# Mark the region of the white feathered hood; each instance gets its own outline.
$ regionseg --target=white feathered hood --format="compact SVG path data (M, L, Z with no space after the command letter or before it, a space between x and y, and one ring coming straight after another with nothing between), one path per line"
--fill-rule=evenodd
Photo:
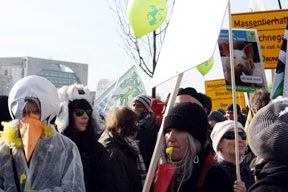
M40 101L41 122L48 121L48 125L52 119L58 114L60 108L59 105L59 101L56 87L47 79L36 75L32 75L23 78L17 82L15 84L12 88L9 94L8 103L9 111L12 118L21 120L22 118L25 101L30 98L36 98Z
M69 107L69 102L71 102L75 100L84 99L88 102L93 110L92 116L92 120L96 122L92 122L97 126L96 131L97 132L101 132L104 128L104 127L103 123L101 123L99 114L98 113L95 107L93 107L93 98L91 94L91 93L87 87L81 84L75 84L68 86L64 86L58 89L58 95L60 102L60 111L56 119L55 124L57 125L57 129L62 133L68 127L69 117L69 110L68 105Z

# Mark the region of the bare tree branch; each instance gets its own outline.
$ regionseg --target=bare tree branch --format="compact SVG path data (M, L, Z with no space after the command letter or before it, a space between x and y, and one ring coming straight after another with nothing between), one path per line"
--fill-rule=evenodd
M159 58L160 52L165 36L166 32L175 2L175 0L167 0L168 11L166 19L164 23L156 30L138 39L134 36L129 23L126 13L128 5L128 0L107 0L108 4L116 22L119 28L119 34L123 41L123 48L125 51L146 74L150 77L152 77Z

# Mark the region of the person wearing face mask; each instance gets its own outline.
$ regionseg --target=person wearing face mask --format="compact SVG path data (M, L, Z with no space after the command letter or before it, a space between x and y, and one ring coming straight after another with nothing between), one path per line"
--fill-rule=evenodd
M110 181L112 178L112 170L110 170L110 162L108 158L108 154L103 146L98 142L99 134L102 131L103 127L100 121L100 117L98 114L96 109L94 109L92 104L93 100L89 89L83 85L79 84L75 84L68 86L64 86L57 90L61 104L60 112L57 117L55 123L59 131L76 143L80 153L84 172L84 177L86 192L103 191L107 192L112 191L112 186Z
M8 102L10 114L14 121L9 122L2 122L4 129L0 134L0 191L11 191L15 192L30 191L75 191L80 192L85 191L83 169L80 156L77 147L71 140L55 131L53 124L53 120L59 111L59 102L56 87L49 81L43 77L32 75L34 76L28 76L18 81L12 88L10 92Z
M164 191L171 192L202 191L208 192L220 191L223 192L233 190L229 184L229 179L222 168L215 166L212 162L207 159L207 155L201 153L207 140L207 125L208 127L207 115L199 104L189 102L185 102L176 105L169 112L164 121L164 133L165 147L161 155L160 162L164 164L171 164L175 165L175 172L169 183L168 188ZM164 151L168 148L172 148L172 153L169 155ZM156 182L156 189L158 180L161 180L161 178L158 174Z
M231 186L233 185L234 191L245 192L254 182L253 178L253 174L244 160L244 155L246 147L246 134L243 127L241 123L237 122L238 128L239 147L240 167L240 171L241 181L236 181L236 169L235 146L234 123L235 122L231 120L227 120L222 122L217 123L213 129L211 134L212 144L214 150L216 154L215 157L216 161L225 171L230 178Z

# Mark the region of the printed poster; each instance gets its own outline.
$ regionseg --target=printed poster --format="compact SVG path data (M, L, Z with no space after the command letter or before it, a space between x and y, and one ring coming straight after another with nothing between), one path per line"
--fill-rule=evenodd
M256 29L232 29L233 39L234 66L235 73L234 74L235 77L236 91L241 92L253 92L259 89L267 87L262 57L259 41ZM231 80L230 55L229 46L229 34L228 30L221 30L218 42L220 53L224 74L226 85L227 90L232 91Z

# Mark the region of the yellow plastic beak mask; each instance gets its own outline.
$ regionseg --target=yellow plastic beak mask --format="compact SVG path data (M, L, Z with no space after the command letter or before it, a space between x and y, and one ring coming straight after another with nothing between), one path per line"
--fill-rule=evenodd
M20 132L23 144L25 154L27 162L29 161L33 152L34 151L44 129L44 125L42 124L40 120L40 116L34 114L31 114L24 116L20 122Z

